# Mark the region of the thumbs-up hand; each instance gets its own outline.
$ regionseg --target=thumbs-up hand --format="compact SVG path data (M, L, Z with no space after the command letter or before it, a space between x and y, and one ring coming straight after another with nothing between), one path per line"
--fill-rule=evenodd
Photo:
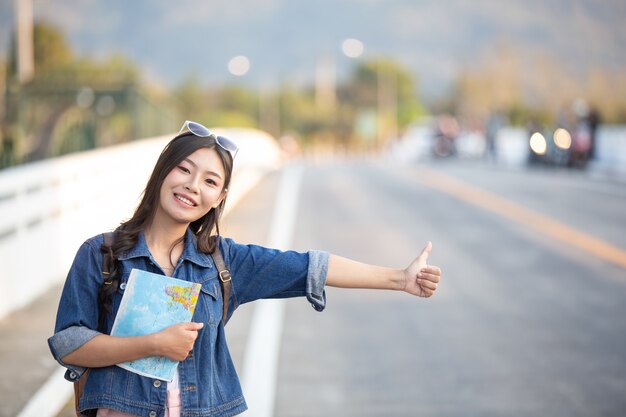
M427 265L427 260L432 250L432 243L428 242L417 257L404 271L405 277L405 286L404 290L409 293L421 297L431 297L436 290L441 276L441 268L434 266Z

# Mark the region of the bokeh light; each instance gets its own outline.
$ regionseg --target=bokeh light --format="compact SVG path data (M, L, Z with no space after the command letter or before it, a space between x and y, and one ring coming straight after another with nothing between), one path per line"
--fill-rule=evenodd
M555 130L553 137L556 146L562 149L569 149L572 141L570 133L565 129L559 128Z
M242 76L248 73L250 66L250 61L246 56L240 55L234 57L229 61L228 66L229 72L234 75L238 76Z
M531 149L535 154L542 155L546 154L547 148L547 143L545 137L540 132L534 132L530 138L530 145Z
M347 38L342 43L342 50L344 54L348 57L353 58L358 58L363 54L364 50L364 44L360 41L356 39L352 38Z

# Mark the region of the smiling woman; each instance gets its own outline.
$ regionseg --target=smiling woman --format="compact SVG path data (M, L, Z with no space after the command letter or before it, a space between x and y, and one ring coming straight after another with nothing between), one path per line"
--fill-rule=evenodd
M430 297L438 287L441 270L426 263L432 247L430 241L423 250L406 268L398 269L369 265L315 250L302 253L241 244L220 236L219 222L229 190L234 158L238 149L233 142L213 134L202 125L187 121L179 134L163 150L148 181L143 197L133 216L114 230L112 243L107 243L103 234L90 238L79 249L68 275L59 305L55 333L48 341L54 358L67 369L66 378L77 382L90 369L76 410L86 416L125 417L139 415L176 417L182 414L202 416L229 416L241 413L247 408L225 338L224 326L238 305L256 300L271 298L305 297L318 312L325 308L325 285L350 288L372 288L400 290L419 297ZM201 285L197 308L191 322L175 324L148 335L118 337L110 336L132 269L170 276ZM172 380L165 383L114 365L150 356L161 356L179 362Z
M224 179L226 175L221 161L217 153L213 149L202 148L187 157L174 169L166 176L160 191L160 200L155 213L153 224L166 224L172 220L185 226L209 211L219 206L226 196L227 190L224 186Z

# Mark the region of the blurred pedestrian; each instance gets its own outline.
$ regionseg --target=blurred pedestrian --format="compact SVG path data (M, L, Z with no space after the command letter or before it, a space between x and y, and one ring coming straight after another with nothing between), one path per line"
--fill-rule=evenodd
M590 160L595 158L596 150L597 128L601 122L601 118L598 110L594 107L592 107L589 112L587 118L588 125L590 130L590 137L591 141L589 153L589 158Z
M113 246L105 247L103 234L90 238L80 247L68 275L61 297L54 334L48 341L54 358L67 369L66 378L74 382L90 370L78 408L84 416L230 416L241 413L247 408L225 338L224 325L238 305L259 299L305 296L317 311L323 311L326 300L324 286L400 290L419 297L430 297L436 291L441 273L440 268L426 264L432 247L430 241L406 269L394 269L365 264L320 251L301 253L240 244L219 235L219 220L228 194L234 159L238 150L236 144L226 138L214 135L202 125L188 121L162 152L149 179L140 203L131 219L122 223L115 231ZM130 272L134 268L203 284L192 322L173 325L153 334L131 337L112 337L110 333ZM163 356L180 362L172 382L162 383L113 365L149 356ZM218 270L211 256L213 250L220 251L232 276L230 291L210 291L219 286ZM113 256L115 266L112 273L103 281L103 250ZM223 296L230 308L223 318Z
M569 157L568 166L584 167L589 160L593 158L595 150L595 137L598 121L598 114L592 111L584 99L578 99L573 102L572 109L576 117L572 135L572 142Z
M443 114L437 118L433 141L433 155L440 158L455 156L457 151L456 146L456 141L461 129L455 116L447 114Z
M506 124L506 119L503 113L499 110L492 113L489 117L486 124L486 130L485 134L486 140L486 150L485 157L487 161L493 162L497 162L497 138L500 131Z

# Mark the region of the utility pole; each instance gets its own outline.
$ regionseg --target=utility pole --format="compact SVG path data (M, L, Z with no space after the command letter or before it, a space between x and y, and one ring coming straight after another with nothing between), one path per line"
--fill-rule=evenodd
M387 70L379 63L376 70L377 74L377 102L378 124L378 143L381 147L387 145L387 141L396 139L398 134L398 119L397 74L392 70Z
M18 146L21 138L18 126L20 117L19 99L21 92L21 85L30 81L34 75L33 8L32 0L14 0L16 27L15 31L16 71L16 79L9 79L6 87L5 114L4 120L1 120L0 133L0 168L11 166L18 163L21 146Z
M324 111L334 109L336 105L336 66L334 58L329 55L325 55L318 58L315 76L315 99L317 108Z
M15 8L17 29L16 31L17 73L20 84L30 81L34 75L34 57L33 34L33 7L32 0L15 0Z
M278 139L281 135L280 106L280 97L275 88L272 88L268 86L261 86L259 93L259 129L267 132Z

